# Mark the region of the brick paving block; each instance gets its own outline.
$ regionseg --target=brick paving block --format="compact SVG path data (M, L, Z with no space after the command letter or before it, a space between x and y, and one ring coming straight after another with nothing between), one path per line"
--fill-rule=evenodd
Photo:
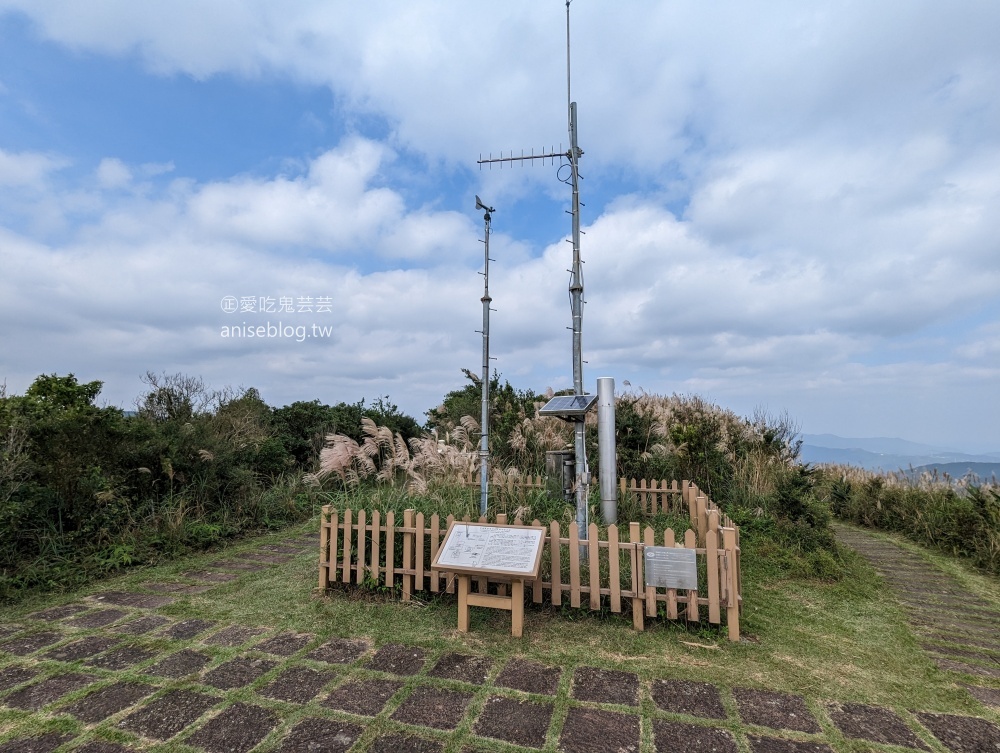
M418 673L424 666L426 654L423 649L399 644L386 644L379 649L367 664L365 668L402 676L410 676Z
M994 753L1000 750L1000 726L990 721L984 719L953 715L922 712L916 714L921 723L946 747L954 753Z
M214 645L230 647L234 647L242 645L255 638L267 632L265 628L253 628L235 625L228 627L206 638L202 639L202 643L208 645Z
M111 628L116 633L128 635L140 635L148 633L171 622L168 618L156 615L147 615L131 621Z
M640 717L622 713L588 708L570 708L559 739L559 749L565 753L633 753L639 751L640 743Z
M459 725L474 694L428 687L418 687L396 710L391 716L392 719L405 723L452 731Z
M195 732L184 743L202 748L212 753L246 753L260 743L280 722L279 717L270 710L254 705L238 702L227 708Z
M147 674L163 677L180 678L201 671L211 660L209 656L189 649L185 649L167 657L143 671Z
M639 680L637 675L633 673L613 670L606 670L585 666L576 668L573 677L571 691L572 697L578 700L585 701L633 706L638 705Z
M657 707L661 710L669 712L713 719L726 719L726 714L719 689L714 685L707 683L679 680L657 680L652 683L652 698Z
M177 600L173 597L167 596L112 591L99 593L89 596L92 600L104 603L144 609L156 609L172 604Z
M42 657L47 659L68 662L88 658L105 651L120 642L120 639L95 634L45 652Z
M435 740L431 740L413 735L409 735L394 733L377 738L370 749L370 753L442 753L444 749L444 743Z
M147 582L140 585L143 589L159 593L172 593L182 591L187 584L174 582Z
M117 609L98 609L74 617L65 621L64 624L71 627L82 628L100 628L105 627L124 618L128 614L126 611Z
M305 656L308 658L323 662L335 664L348 664L354 662L371 648L371 644L367 640L353 639L333 639L321 645Z
M160 740L170 739L199 718L211 708L220 702L220 699L200 693L184 690L174 690L133 712L118 723L118 728L149 738Z
M493 660L488 657L455 653L449 653L440 657L428 675L434 677L455 680L477 685L483 683L493 665Z
M236 555L239 559L268 564L283 564L289 562L293 557L284 554L272 553L249 552Z
M330 753L343 753L349 749L363 732L363 728L359 725L326 719L306 718L296 724L278 749L278 753L313 753L319 751ZM395 748L392 753L404 753L410 748Z
M234 570L246 572L256 572L266 569L268 565L256 564L246 561L235 559L233 560L227 560L217 561L208 565L211 567L226 570Z
M101 721L135 704L139 701L155 692L157 688L153 686L140 683L124 682L106 686L59 710L66 712L86 723L91 724Z
M135 646L124 646L117 649L92 658L85 662L88 666L114 671L119 671L130 668L147 661L157 655L157 651Z
M796 741L774 738L748 735L748 739L752 753L834 753L834 749L825 743L819 743Z
M181 640L188 640L200 634L217 625L215 621L199 619L188 619L176 623L170 627L159 633L164 637Z
M1000 688L991 688L965 685L964 687L978 700L985 705L1000 708Z
M544 695L556 695L562 670L557 667L550 667L525 659L513 658L506 665L500 673L495 682L497 686L509 688L525 692Z
M472 730L476 735L500 740L525 747L540 748L544 746L551 721L554 707L552 703L540 703L497 696L491 696L487 700Z
M279 656L291 656L307 646L313 640L314 636L310 634L301 634L288 632L277 635L261 643L254 646L255 650Z
M202 683L223 690L230 690L247 686L278 665L277 663L269 660L257 658L241 657L226 662L205 674Z
M240 574L232 573L205 571L189 571L181 574L184 576L199 581L216 584L228 583L241 577Z
M51 677L40 682L26 687L9 695L4 699L3 705L28 711L36 711L66 695L83 688L98 679L94 676L77 673L68 673Z
M942 670L977 676L995 678L1000 679L1000 665L988 666L975 665L955 660L937 657L932 657L933 662Z
M330 671L318 671L304 667L293 667L282 672L270 683L258 691L262 695L273 699L302 704L308 703L318 694L323 687L333 680L336 675Z
M657 719L652 722L656 750L660 752L681 753L700 753L704 751L715 753L739 753L739 748L731 732L723 729Z
M92 741L73 749L73 753L135 753L134 749L125 746L110 742L102 741Z
M38 672L25 667L15 666L8 666L0 671L0 691L5 691L24 683L32 679L37 676Z
M49 753L57 748L73 739L74 735L65 733L53 732L29 738L14 739L0 745L0 753Z
M834 724L846 737L884 744L890 744L922 750L929 750L898 715L889 709L857 703L830 704L829 715Z
M83 604L75 603L44 609L27 615L27 618L38 621L52 621L61 620L87 610L91 608Z
M0 645L0 651L20 656L26 656L48 646L55 644L64 638L64 634L54 631L44 631L31 634L7 641Z
M322 703L326 707L361 715L374 716L381 712L387 702L403 685L402 681L392 680L357 680L349 682L334 689Z
M804 700L801 696L770 691L744 688L733 688L733 694L737 704L740 716L744 723L816 734L821 733L821 728L806 706Z

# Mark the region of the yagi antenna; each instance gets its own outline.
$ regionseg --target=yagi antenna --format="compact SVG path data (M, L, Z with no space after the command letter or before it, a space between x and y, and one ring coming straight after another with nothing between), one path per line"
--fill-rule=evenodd
M570 88L570 0L566 0L566 41L568 126L570 145L566 152L551 151L535 154L533 149L527 156L523 151L516 157L512 151L508 157L492 158L478 160L479 166L497 164L501 167L518 162L534 162L538 160L554 162L556 158L567 160L571 173L569 183L572 188L572 202L571 206L573 259L569 287L572 321L572 346L574 395L583 395L582 320L584 301L583 295L584 291L580 245L579 158L584 154L578 145L577 114L577 103L572 100ZM588 502L590 475L587 465L584 422L576 422L575 429L576 510L581 539L586 539L589 521Z

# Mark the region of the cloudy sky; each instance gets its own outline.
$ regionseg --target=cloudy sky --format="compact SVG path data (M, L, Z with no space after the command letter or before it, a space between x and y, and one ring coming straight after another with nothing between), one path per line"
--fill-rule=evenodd
M491 240L492 352L502 376L521 389L572 385L567 283L570 192L555 165L479 170L480 155L567 148L566 7L560 0L357 2L321 0L0 0L0 381L19 394L42 372L104 380L103 400L129 408L147 371L198 375L214 386L255 386L272 406L316 398L329 403L387 396L418 419L481 365L482 214L474 209L476 193L496 207ZM585 383L591 391L600 375L655 393L695 393L743 414L787 411L807 433L897 437L969 451L1000 451L1000 6L994 0L890 3L844 0L737 2L575 0L572 6L572 98L579 103L586 298L584 326ZM264 331L264 337L227 337L234 327Z

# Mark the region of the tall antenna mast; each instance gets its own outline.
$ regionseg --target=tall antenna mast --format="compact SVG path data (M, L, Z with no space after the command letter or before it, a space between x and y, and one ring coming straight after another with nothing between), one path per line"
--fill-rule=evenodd
M483 343L482 377L481 390L481 425L480 456L480 487L481 491L480 514L486 517L488 504L489 428L489 389L490 385L489 366L489 317L491 298L489 292L489 238L491 230L491 214L496 210L484 204L477 194L476 199L476 210L484 209L484 273L484 293L481 299L483 306L483 327L482 331Z
M584 300L584 289L580 248L580 237L579 158L585 153L578 147L577 114L577 103L571 99L570 0L566 0L566 46L568 125L570 147L566 152L544 151L537 155L533 151L528 155L515 156L513 152L506 158L502 152L499 158L491 157L477 161L480 166L497 164L501 167L519 161L549 160L552 165L556 158L567 159L570 170L570 183L572 190L572 201L570 213L572 218L572 231L571 238L573 258L570 274L569 292L572 320L573 387L575 395L583 395L582 323ZM586 540L589 522L588 504L590 477L586 456L585 429L584 419L580 417L574 424L576 518L582 540Z

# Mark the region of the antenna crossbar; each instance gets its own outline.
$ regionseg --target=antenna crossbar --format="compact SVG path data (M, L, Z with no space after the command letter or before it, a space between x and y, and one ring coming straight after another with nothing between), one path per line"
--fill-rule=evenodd
M489 157L484 159L481 154L477 162L480 166L485 165L499 164L501 167L505 164L511 164L515 162L532 162L536 160L541 160L543 165L547 159L549 163L554 165L556 159L571 159L571 153L568 151L556 151L553 149L548 152L535 154L533 149L531 153L527 154L522 150L520 155L515 155L512 149L511 154L505 157L501 150L500 157L494 158L490 152Z

